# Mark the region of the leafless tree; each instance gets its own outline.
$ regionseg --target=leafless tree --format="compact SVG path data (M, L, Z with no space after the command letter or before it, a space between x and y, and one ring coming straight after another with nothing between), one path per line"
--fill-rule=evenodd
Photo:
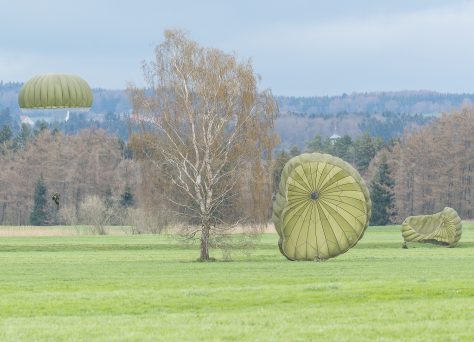
M412 132L406 132L399 144L395 146L390 154L390 162L396 182L395 189L395 200L400 222L405 216L431 213L441 210L446 206L452 207L464 218L472 218L474 214L473 208L474 200L474 153L472 147L474 143L474 107L466 108L459 111L444 114L435 122Z
M136 153L160 171L172 185L163 187L169 201L185 215L188 223L198 223L197 228L191 228L187 231L190 236L199 235L201 249L200 260L209 261L209 246L212 235L221 229L229 228L238 222L263 223L267 222L271 198L271 166L272 150L277 140L273 130L273 121L277 108L270 91L258 92L258 79L255 75L250 61L238 62L236 57L215 49L201 47L181 31L165 31L165 41L155 49L155 59L143 66L148 89L141 89L130 86L135 117L142 123L141 137L134 140Z
M79 212L80 203L87 197L94 195L104 198L106 191L110 188L114 194L119 195L126 183L135 188L139 178L138 169L132 160L123 159L120 148L116 138L109 136L102 130L87 129L74 136L65 135L59 132L54 133L46 130L31 138L24 149L10 149L0 155L0 224L13 224L20 225L29 224L29 216L32 209L35 182L42 174L49 194L59 192L61 206L74 207L74 212ZM56 207L48 194L48 202L56 212Z

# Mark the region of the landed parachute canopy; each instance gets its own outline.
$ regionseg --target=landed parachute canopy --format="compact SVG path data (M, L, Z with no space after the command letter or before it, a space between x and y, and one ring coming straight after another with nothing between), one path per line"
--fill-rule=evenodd
M442 211L432 215L423 215L407 217L402 224L402 228L401 229L404 240L408 242L426 242L445 245L452 247L455 246L460 239L462 234L462 223L461 219L455 210L446 206Z
M18 99L20 108L25 109L46 109L69 108L87 108L91 107L93 98L91 89L85 80L77 76L62 74L48 74L44 75L35 76L24 84L20 91Z
M278 193L273 204L273 214L272 218L280 238L279 242L280 252L290 260L324 260L342 254L355 245L363 235L368 225L371 212L371 203L369 193L365 184L357 171L350 165L341 159L327 154L312 153L299 155L288 161L283 170Z

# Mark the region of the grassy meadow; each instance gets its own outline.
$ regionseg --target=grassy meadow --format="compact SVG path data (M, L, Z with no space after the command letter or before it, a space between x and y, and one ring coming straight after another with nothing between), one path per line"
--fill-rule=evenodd
M132 235L120 234L101 236L65 234L61 236L8 236L0 233L0 341L275 341L474 341L474 223L465 223L463 235L458 248L445 248L411 243L408 249L401 249L402 238L398 226L370 227L358 245L343 255L322 263L287 261L278 251L276 234L266 233L250 255L235 253L229 262L200 263L195 261L199 254L198 247L181 245L170 235ZM222 260L220 251L212 251L212 256Z

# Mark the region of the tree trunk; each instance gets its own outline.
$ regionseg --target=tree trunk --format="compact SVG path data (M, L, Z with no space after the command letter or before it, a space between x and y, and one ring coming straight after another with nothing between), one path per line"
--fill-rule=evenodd
M209 234L210 228L208 223L203 223L201 233L201 243L200 252L201 250L200 257L200 261L209 261Z

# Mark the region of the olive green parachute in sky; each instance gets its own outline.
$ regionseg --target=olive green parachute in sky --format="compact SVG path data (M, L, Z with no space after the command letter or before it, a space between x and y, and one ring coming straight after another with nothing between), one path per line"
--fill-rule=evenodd
M357 171L350 165L341 159L327 154L312 153L297 156L288 161L282 172L279 190L273 204L273 214L272 218L280 238L279 245L281 253L291 260L324 260L342 254L355 245L362 237L368 225L371 212L371 201L367 187Z
M39 75L34 77L25 83L21 89L19 95L18 100L20 108L25 109L47 109L70 108L87 108L91 107L93 98L91 89L85 80L77 76L62 74L48 74L44 75Z
M401 229L403 238L407 242L426 242L454 247L460 239L462 234L462 220L454 209L447 207L440 212L432 215L409 216L405 219Z

